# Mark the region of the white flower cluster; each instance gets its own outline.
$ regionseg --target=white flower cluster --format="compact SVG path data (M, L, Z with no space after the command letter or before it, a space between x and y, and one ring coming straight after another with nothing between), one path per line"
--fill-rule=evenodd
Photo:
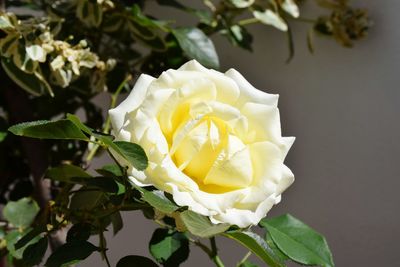
M81 40L77 45L72 45L66 41L56 40L53 32L48 25L48 20L43 20L41 24L36 24L31 21L21 21L16 18L14 14L4 13L0 15L0 29L6 33L6 36L0 40L0 55L12 59L15 66L25 72L42 76L39 63L44 63L48 61L51 73L50 76L50 81L54 84L64 88L70 85L71 82L80 76L85 69L91 69L104 74L115 66L115 60L109 60L105 62L99 59L98 55L90 51L85 40ZM103 83L103 88L96 88L99 90L105 90Z

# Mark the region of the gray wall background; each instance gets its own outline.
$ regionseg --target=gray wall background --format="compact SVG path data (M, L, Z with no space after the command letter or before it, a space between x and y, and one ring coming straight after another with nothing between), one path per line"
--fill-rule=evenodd
M342 48L331 40L316 38L316 55L310 55L307 50L305 38L308 26L301 23L295 23L296 56L290 64L285 64L287 49L284 34L272 28L260 25L252 26L251 30L255 35L254 54L232 47L222 38L215 39L223 70L233 67L240 71L254 86L268 92L281 94L279 104L284 135L294 135L297 139L286 161L296 176L296 182L284 193L282 202L271 211L269 216L291 213L325 235L330 245L337 266L400 266L398 258L400 232L399 197L400 179L399 163L400 147L400 126L399 122L400 106L400 21L399 16L400 0L366 0L353 3L370 10L375 23L367 39L356 44L354 49ZM115 237L109 236L108 241L110 257L113 265L123 256L132 254L149 255L147 245L156 224L143 218L141 213L132 212L124 215L125 228ZM230 267L245 254L245 250L230 240L218 238L222 258ZM191 247L192 251L190 258L183 266L213 266L205 254L195 247ZM151 5L148 12L159 17L188 19L170 9L161 11ZM79 266L105 266L95 254ZM315 11L310 7L301 15L314 18Z

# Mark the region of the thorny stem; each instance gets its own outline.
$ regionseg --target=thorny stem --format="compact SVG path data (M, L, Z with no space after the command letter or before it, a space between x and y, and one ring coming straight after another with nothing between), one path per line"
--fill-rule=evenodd
M218 249L217 249L215 237L211 237L210 240L212 252L211 258L218 267L224 267L224 265L222 261L218 255Z
M115 92L115 93L111 95L111 98L110 109L115 108L118 98L118 97L122 90L125 86L132 78L132 76L128 75L119 86ZM92 160L100 146L97 143L90 151L86 158L86 162L88 163ZM111 124L111 120L110 116L107 116L106 122L105 122L103 130L103 133L108 134L110 130Z

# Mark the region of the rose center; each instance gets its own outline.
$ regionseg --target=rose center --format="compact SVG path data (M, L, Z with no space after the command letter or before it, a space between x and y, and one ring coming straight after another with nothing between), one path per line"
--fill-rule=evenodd
M229 126L222 120L216 117L206 115L200 119L187 121L179 126L173 135L172 145L170 153L178 168L194 180L205 191L217 193L229 191L249 186L252 181L253 172L251 160L249 151L246 145L230 131Z

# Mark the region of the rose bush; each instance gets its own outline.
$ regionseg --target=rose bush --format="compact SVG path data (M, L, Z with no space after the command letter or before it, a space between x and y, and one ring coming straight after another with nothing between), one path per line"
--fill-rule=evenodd
M158 79L142 74L129 96L117 107L109 111L116 140L138 143L147 153L149 165L145 171L138 171L120 156L115 155L120 163L129 167L128 173L132 182L140 186L153 185L158 189L172 194L174 201L181 206L187 206L190 210L209 217L213 223L227 223L241 227L257 224L273 206L281 201L281 194L294 180L293 172L283 163L287 153L294 141L294 137L282 137L279 113L277 106L278 96L257 90L237 70L231 69L224 73L205 68L194 60L187 63L177 70L169 70L162 73Z

